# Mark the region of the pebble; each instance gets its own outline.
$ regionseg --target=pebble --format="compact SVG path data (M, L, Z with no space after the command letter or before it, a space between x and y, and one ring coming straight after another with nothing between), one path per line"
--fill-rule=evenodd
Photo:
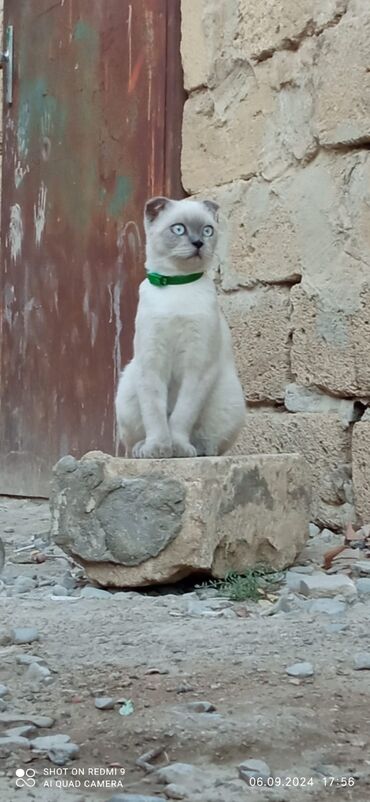
M21 627L17 628L13 628L10 633L11 638L14 644L27 644L31 643L40 639L40 635L38 629L34 627Z
M169 799L180 800L187 799L188 795L186 789L180 785L171 783L171 784L167 786L164 790L165 795Z
M191 599L191 600L187 602L185 611L187 615L197 617L219 617L224 616L226 612L228 612L226 608L231 607L233 603L227 600L222 600L210 599L206 601L196 600ZM217 602L216 606L213 605Z
M106 697L102 696L104 697L99 697L95 698L94 703L96 708L102 710L106 710L113 709L115 705L115 702L113 698L109 697Z
M45 662L44 658L41 657L36 655L30 654L20 654L16 656L16 660L17 664L21 665L25 665L29 666L33 663L41 663Z
M23 725L23 726L12 728L6 729L3 734L9 737L24 737L29 738L27 737L33 736L37 729L32 725Z
M193 779L195 771L195 766L191 764L177 762L158 769L154 772L156 779L160 782L168 784L180 784L191 779Z
M310 613L320 613L332 616L341 616L345 614L347 609L346 603L342 601L335 599L326 598L322 598L313 601L310 605L309 610Z
M52 735L44 736L39 736L31 740L31 745L32 749L43 751L49 751L50 749L58 747L67 743L71 741L70 736L63 734L56 734Z
M77 586L78 584L75 578L68 572L63 576L62 581L62 583L64 587L64 589L69 590L74 590Z
M290 666L286 669L286 673L290 676L298 679L302 679L312 677L314 674L314 669L311 663L307 662L300 662Z
M191 684L187 682L184 682L179 684L176 688L176 693L178 694L182 694L192 692L194 691L193 685L192 687Z
M30 577L24 576L20 575L22 576L18 576L13 586L16 593L20 594L28 592L36 588L36 581Z
M78 757L80 750L78 745L72 742L68 742L56 747L50 749L47 753L49 760L55 764L60 766L64 766L68 762Z
M2 530L7 534L14 533L15 531L14 527L6 527Z
M363 652L355 656L354 661L354 669L357 670L370 670L370 652Z
M211 703L207 701L202 701L193 701L188 704L189 709L197 713L211 713L215 711L216 707Z
M300 592L300 588L302 580L302 574L292 569L287 571L286 576L286 582L287 586L291 591L296 592Z
M329 575L323 572L316 572L310 576L301 576L298 592L307 597L316 598L334 597L338 595L342 595L349 600L355 599L357 595L356 587L353 581L345 574L335 574Z
M267 782L267 781L271 775L271 772L268 764L261 760L248 760L238 765L238 771L241 778L247 782L248 782L252 779L256 779L260 778L263 782Z
M25 674L25 680L28 681L37 691L40 684L46 682L44 681L52 675L48 667L37 662L32 662L28 668Z
M320 527L313 523L310 523L309 526L309 537L314 537L320 534Z
M0 684L0 698L8 694L9 692L9 690L7 686L3 684Z
M16 713L6 713L0 714L0 724L10 724L25 723L32 724L39 728L48 728L52 727L54 723L54 719L46 716L38 715L29 715L20 713Z
M66 455L59 460L57 464L54 468L53 471L60 474L68 473L72 472L76 470L78 465L76 458L71 455Z
M356 586L357 590L360 595L366 595L370 594L370 577L365 577L367 578L361 578L356 581Z
M273 615L281 612L284 613L289 613L293 611L294 602L292 598L291 599L291 594L286 594L282 593L277 602L273 605L271 609L266 611L263 615Z
M9 736L11 737L4 736L0 736L0 748L6 746L4 747L9 747L13 749L16 748L30 748L30 743L28 739L20 736Z
M323 528L320 534L320 538L326 542L330 543L334 537L337 541L340 536L339 535L328 528Z
M64 586L57 584L52 587L52 594L55 596L64 596L69 595L69 589Z
M7 710L7 705L5 701L1 698L0 699L0 712L3 712Z
M353 567L353 573L357 575L363 574L368 575L370 574L370 560L358 560L360 561L356 561Z
M107 591L102 589L89 586L85 586L80 592L80 596L84 598L112 598L112 594Z

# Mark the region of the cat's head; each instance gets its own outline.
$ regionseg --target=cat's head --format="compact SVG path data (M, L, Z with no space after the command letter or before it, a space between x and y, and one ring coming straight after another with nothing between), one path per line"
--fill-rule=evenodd
M218 205L212 201L184 200L177 201L162 197L157 197L148 201L145 206L144 220L147 242L147 254L149 266L151 261L158 269L158 264L162 259L166 264L170 262L173 267L180 272L189 272L206 270L212 261L217 243L218 227Z

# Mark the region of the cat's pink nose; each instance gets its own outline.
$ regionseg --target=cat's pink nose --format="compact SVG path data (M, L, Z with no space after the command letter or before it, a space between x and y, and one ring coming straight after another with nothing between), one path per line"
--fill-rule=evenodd
M199 250L200 250L204 243L200 240L196 240L198 241L193 241L192 244Z

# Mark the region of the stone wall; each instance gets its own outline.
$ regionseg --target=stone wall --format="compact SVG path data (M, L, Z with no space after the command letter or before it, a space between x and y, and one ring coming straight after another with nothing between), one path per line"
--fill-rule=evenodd
M227 244L220 249L217 273L221 302L232 329L236 356L250 411L248 423L237 449L248 452L301 449L313 466L314 480L313 516L319 523L338 529L355 516L353 490L357 517L370 522L370 488L369 423L361 419L370 397L370 0L182 0L182 52L187 99L184 112L182 162L183 186L190 195L210 196L220 203L228 222Z

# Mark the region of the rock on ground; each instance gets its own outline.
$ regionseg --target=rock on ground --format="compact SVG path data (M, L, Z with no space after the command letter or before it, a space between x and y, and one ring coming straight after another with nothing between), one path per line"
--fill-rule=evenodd
M195 572L206 572L221 578L230 570L242 571L255 564L263 562L277 569L292 563L308 535L310 497L308 472L304 460L295 455L243 456L179 460L125 460L93 452L77 462L70 457L62 459L55 467L51 499L52 533L55 542L84 565L89 576L105 586L143 586L153 583L175 581Z

